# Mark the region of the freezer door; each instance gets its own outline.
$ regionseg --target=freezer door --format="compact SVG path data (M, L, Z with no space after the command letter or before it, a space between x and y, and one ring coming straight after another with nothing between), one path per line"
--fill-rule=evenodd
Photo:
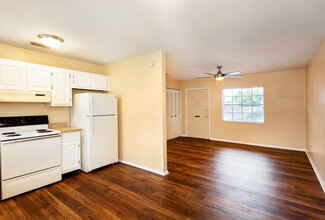
M89 112L88 116L93 116L112 115L116 115L117 113L117 96L112 94L105 94L89 93Z
M88 161L81 161L87 166L82 166L84 171L89 172L97 168L110 164L118 162L118 133L117 116L96 116L94 117L88 117L89 133L88 148Z

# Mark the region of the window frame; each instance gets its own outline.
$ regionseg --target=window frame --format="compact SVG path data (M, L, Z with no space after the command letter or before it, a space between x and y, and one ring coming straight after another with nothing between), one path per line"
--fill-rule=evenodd
M222 122L231 123L240 123L257 124L265 124L265 109L264 104L265 106L264 97L264 87L262 86L256 86L254 87L245 87L227 88L222 88L221 94L222 96ZM253 89L255 88L263 88L263 122L243 121L234 121L236 120L228 121L224 120L224 90L227 89L233 89L231 90L238 89ZM231 97L233 98L233 94ZM254 97L254 95L251 96ZM243 111L240 112L243 113ZM234 105L233 103L232 105ZM233 114L233 111L232 112Z

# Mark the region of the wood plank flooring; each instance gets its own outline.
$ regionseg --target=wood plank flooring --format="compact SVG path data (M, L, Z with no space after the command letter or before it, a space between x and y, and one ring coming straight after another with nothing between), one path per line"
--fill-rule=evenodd
M325 219L325 196L308 160L305 153L212 141L190 138L178 138L168 142L168 176L162 176L122 164L112 165L87 174L83 172L65 177L64 181L0 202L0 219L201 219Z

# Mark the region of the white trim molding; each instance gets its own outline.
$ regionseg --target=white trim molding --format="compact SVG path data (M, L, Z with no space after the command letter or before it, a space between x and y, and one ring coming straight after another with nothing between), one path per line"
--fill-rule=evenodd
M161 171L154 169L144 166L140 165L130 162L128 162L123 160L119 160L119 162L124 164L128 165L141 169L151 172L164 176L168 174L169 173L168 170L165 171Z
M247 142L243 142L228 140L212 138L209 138L210 140L215 141L227 142L232 143L248 145L256 146L261 147L273 148L280 149L296 151L306 152L306 149L290 147L282 146L269 145L261 144L251 143Z
M306 151L306 154L310 162L318 180L322 188L324 193L325 193L325 183L320 174L315 164L310 155L308 151Z
M211 111L210 108L210 87L204 87L200 88L189 88L185 89L185 118L186 128L185 126L186 134L181 136L187 136L187 129L188 131L187 127L188 123L187 122L187 95L188 91L195 90L206 90L204 89L208 90L208 109L209 117L208 115L209 130L208 139L210 139L210 111Z

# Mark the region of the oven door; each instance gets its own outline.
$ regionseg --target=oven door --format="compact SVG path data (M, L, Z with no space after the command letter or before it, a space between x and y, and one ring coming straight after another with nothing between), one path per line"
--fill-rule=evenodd
M5 142L1 142L1 179L2 181L29 174L43 170L53 167L61 165L61 135L54 135L56 136L41 137L32 139L18 140Z

